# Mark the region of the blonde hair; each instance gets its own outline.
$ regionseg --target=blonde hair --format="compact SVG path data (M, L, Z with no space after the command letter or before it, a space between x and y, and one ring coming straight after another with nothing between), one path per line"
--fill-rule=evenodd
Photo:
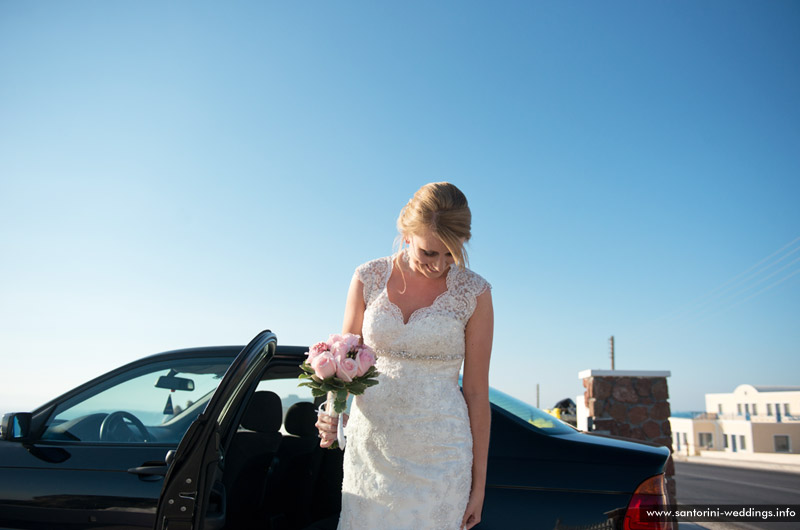
M418 190L401 211L397 221L397 227L400 233L400 238L409 235L420 235L429 231L439 238L446 247L453 257L456 264L464 268L468 263L468 257L463 244L471 238L471 214L466 197L455 185L447 182L438 182L424 185Z

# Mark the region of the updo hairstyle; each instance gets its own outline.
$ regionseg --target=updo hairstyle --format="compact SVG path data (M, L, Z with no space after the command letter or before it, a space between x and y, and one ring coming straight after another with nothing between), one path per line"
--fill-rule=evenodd
M424 185L418 190L401 211L397 221L397 227L402 238L409 235L420 235L429 231L438 237L447 248L453 257L456 264L462 267L468 265L467 254L463 244L471 238L471 214L466 197L455 185L447 182L438 182Z

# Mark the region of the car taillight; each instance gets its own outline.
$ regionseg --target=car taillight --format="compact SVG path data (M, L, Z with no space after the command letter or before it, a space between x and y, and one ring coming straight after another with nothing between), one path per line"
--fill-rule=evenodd
M658 513L668 510L665 482L663 474L659 474L644 481L637 487L627 507L624 520L624 530L672 530L673 526L666 514L659 516Z

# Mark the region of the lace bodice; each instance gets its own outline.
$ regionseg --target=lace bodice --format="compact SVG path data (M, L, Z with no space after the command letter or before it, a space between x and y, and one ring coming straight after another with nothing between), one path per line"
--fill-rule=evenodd
M348 439L345 460L340 530L369 528L398 529L458 529L464 513L471 485L472 441L467 408L458 385L458 374L465 355L465 328L476 306L478 296L491 286L470 269L451 266L446 277L447 289L429 306L416 310L405 324L401 310L389 300L386 285L392 271L392 256L365 263L356 270L356 277L363 283L366 306L362 330L364 341L376 350L380 383L354 399L346 434Z
M386 286L393 268L393 257L387 257L368 262L357 268L355 275L363 283L366 308L363 329L364 342L375 348L379 356L397 356L421 359L456 360L464 358L464 329L477 304L477 297L491 286L482 277L470 270L452 265L446 274L446 291L439 295L431 305L417 309L410 316L408 322L404 323L401 309L389 299Z

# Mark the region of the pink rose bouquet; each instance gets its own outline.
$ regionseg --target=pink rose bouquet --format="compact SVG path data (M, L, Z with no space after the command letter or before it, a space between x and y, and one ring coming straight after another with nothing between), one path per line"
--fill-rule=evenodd
M327 396L325 411L329 414L337 416L345 410L348 394L360 395L369 387L378 384L377 377L379 373L375 367L375 353L369 346L360 343L360 335L347 333L342 335L332 334L326 342L320 342L312 346L307 353L308 359L300 366L303 372L299 377L302 381L298 385L310 387L314 397ZM340 421L339 446L345 445Z

